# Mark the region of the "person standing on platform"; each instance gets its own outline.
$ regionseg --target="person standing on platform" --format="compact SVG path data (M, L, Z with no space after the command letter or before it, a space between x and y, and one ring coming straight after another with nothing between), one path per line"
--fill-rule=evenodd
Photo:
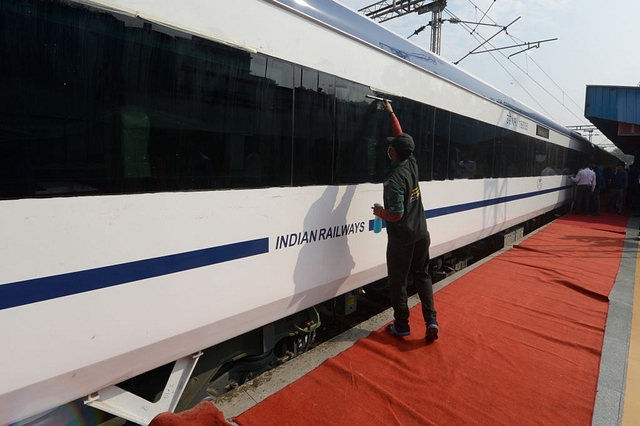
M627 180L628 184L626 194L626 205L630 211L635 211L638 204L637 200L640 189L639 179L640 175L637 164L633 163L629 167L627 171Z
M592 162L591 168L594 172L596 177L596 184L595 189L592 194L591 201L591 214L595 216L600 216L601 200L601 191L606 188L605 176L602 168L594 162Z
M577 190L574 209L574 213L578 214L581 212L586 215L590 214L590 195L595 190L596 182L596 174L590 169L588 164L584 163L582 167L575 176L570 178L577 184Z
M612 206L616 209L617 214L622 215L624 204L624 192L628 185L628 176L625 170L625 163L622 161L618 161L616 169L611 179L610 195L607 212L610 212Z
M410 334L407 288L407 279L410 273L422 304L422 313L427 328L425 338L428 344L439 338L439 330L434 303L432 281L428 271L430 259L429 255L430 237L427 227L419 184L419 177L417 160L413 155L415 144L411 136L403 132L391 105L387 100L383 100L384 110L390 114L393 137L388 138L389 144L387 151L391 164L383 181L383 190L384 206L376 205L372 207L374 214L387 222L387 232L388 238L386 254L388 277L392 307L394 311L394 322L387 326L387 331L394 336L406 336Z

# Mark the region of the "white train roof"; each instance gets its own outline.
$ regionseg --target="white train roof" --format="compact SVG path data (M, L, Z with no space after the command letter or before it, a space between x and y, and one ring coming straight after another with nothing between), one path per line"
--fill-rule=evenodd
M452 82L492 101L498 103L557 131L568 136L582 138L582 137L546 116L536 111L490 85L471 75L450 62L433 53L423 49L410 41L388 30L379 24L351 9L337 2L324 0L276 0L276 1L312 18L346 33L392 54L425 70Z

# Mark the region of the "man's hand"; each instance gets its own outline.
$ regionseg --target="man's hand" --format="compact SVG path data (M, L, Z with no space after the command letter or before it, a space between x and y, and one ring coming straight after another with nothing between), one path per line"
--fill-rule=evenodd
M394 112L392 107L390 103L386 98L385 100L384 98L383 103L384 110L390 114L393 114Z
M375 216L382 217L381 214L382 209L383 211L383 206L378 203L375 203L372 207L373 213Z

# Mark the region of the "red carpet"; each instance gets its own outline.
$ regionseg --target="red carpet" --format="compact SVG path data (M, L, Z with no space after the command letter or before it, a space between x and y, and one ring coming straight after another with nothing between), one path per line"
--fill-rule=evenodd
M419 304L411 310L412 335L403 339L392 337L381 329L358 341L352 348L327 361L305 376L234 419L240 426L295 425L399 425L591 425L608 303L607 297L613 285L620 263L627 217L605 214L599 217L565 216L503 254L471 271L437 293L435 297L441 329L440 339L431 345L425 344Z

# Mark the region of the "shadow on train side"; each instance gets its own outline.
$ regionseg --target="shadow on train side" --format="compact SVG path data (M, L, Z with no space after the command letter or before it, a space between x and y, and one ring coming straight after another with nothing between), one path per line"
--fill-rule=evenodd
M387 279L383 278L355 291L349 292L283 319L254 330L204 350L175 411L180 412L193 407L206 398L218 397L235 388L337 336L364 321L390 308ZM569 212L569 204L500 233L481 240L431 261L430 272L434 283L451 276L492 254L510 246L521 238ZM101 426L132 426L136 424L84 405L83 400L77 400L56 409L45 417L66 424L83 424ZM120 383L116 386L152 402L158 401L173 367L171 363ZM43 418L43 422L30 423L30 426L47 426L53 424ZM411 282L409 288L410 295L416 294Z

